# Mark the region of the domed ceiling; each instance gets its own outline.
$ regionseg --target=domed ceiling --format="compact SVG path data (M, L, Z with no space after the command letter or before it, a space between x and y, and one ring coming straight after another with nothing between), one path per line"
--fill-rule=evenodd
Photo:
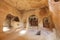
M48 5L48 1L46 0L4 0L5 2L16 8L20 10L27 10L37 8L43 7Z

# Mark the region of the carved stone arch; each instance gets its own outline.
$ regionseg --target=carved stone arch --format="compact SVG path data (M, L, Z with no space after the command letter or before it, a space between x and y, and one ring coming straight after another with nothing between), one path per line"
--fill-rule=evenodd
M11 28L11 21L14 16L10 14L7 14L6 18L5 19L5 23L4 21L3 26Z
M11 21L14 17L12 14L7 14L3 23L3 32L7 32L11 31L12 28Z
M38 19L36 15L31 15L29 18L29 22L30 26L38 26Z

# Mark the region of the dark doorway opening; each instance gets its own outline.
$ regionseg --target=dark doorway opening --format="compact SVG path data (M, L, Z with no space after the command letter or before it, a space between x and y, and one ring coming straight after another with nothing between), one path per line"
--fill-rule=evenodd
M31 15L29 18L29 22L30 26L38 26L38 19L35 15Z

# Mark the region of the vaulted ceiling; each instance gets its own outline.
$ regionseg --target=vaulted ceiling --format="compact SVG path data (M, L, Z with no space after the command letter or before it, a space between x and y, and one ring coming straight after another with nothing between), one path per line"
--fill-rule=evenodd
M9 4L14 7L20 10L27 10L32 9L39 8L43 7L48 6L48 0L3 0L8 4Z

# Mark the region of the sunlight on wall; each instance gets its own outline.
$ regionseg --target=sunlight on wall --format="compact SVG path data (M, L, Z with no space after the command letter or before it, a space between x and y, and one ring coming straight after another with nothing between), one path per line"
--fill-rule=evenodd
M8 27L3 27L3 32L6 32L10 30Z

